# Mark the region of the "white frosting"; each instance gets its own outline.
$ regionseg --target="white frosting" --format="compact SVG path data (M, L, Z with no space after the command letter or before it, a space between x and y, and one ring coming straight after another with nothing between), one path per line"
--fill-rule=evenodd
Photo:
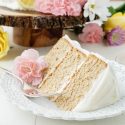
M73 111L81 112L84 111L89 111L99 109L106 106L113 104L120 99L118 87L117 81L110 66L108 66L99 76L94 82L92 87L89 91L88 94L86 94L85 98L82 98L78 105L75 107Z
M78 49L78 50L84 54L89 55L90 53L90 52L82 48L80 44L75 40L71 40L68 35L66 35L62 37L67 40L73 47Z
M101 54L90 52L90 54L94 55L108 64L108 60L100 55Z

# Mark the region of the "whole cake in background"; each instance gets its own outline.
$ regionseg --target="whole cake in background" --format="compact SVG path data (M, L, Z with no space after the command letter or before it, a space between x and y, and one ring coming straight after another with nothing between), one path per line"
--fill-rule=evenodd
M43 80L39 86L39 91L46 93L53 93L59 91L61 91L61 94L57 96L50 97L49 99L55 103L60 109L67 111L89 111L98 109L107 106L116 102L119 98L119 91L117 85L117 81L111 67L106 60L101 57L98 55L87 51L82 49L79 44L75 41L73 41L67 36L62 37L58 42L50 51L45 57L45 60L48 64L48 68L45 76ZM64 87L60 90L61 86Z
M118 2L118 7L114 7L112 3L116 3L110 0L1 0L0 2L0 6L1 6L7 7L14 10L23 10L23 12L30 12L34 11L40 13L38 14L43 14L38 16L40 17L44 16L45 21L41 21L48 25L45 25L42 23L39 24L40 21L36 22L32 24L33 28L48 28L46 29L62 28L62 30L65 28L72 29L78 36L80 42L87 43L99 43L104 41L102 40L106 38L107 45L116 46L125 43L125 29L124 25L125 11L125 5L124 1ZM18 22L19 19L14 19L18 17L15 17L12 22L13 23L5 23L5 21L1 21L1 25L17 26ZM20 24L19 22L19 26L22 25L20 26L27 25L35 21L33 21L26 24L25 25L25 21ZM47 15L52 16L51 20L48 21ZM51 21L53 17L54 19L55 20ZM51 34L51 32L49 36L50 38ZM119 37L114 37L117 35ZM60 34L62 35L62 31ZM44 35L43 33L42 38ZM7 20L9 19L4 19Z
M78 25L82 25L84 22L83 14L82 13L85 0L7 0L3 1L4 0L0 1L0 14L1 16L0 21L0 25L2 25L14 27L13 37L14 39L13 41L17 44L22 45L28 47L42 47L49 46L55 44L58 40L58 39L62 37L63 31L63 29L72 29L76 26Z

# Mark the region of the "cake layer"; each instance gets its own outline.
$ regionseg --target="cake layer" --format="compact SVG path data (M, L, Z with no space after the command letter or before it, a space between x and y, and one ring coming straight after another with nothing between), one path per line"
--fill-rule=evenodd
M45 59L49 66L48 69L47 73L48 71L47 75L51 70L54 70L63 60L67 54L67 53L71 51L72 47L68 41L66 39L62 38L58 41L58 42L49 52L45 57Z
M46 73L43 80L44 82L48 77L48 76L52 74L53 71L54 73L54 71L63 60L67 54L67 53L71 51L72 47L70 43L65 38L61 38L54 46L45 57L45 60L48 64L48 70L47 68ZM40 89L41 84L39 87Z
M87 58L87 56L75 48L72 47L71 51L69 51L63 60L50 75L45 78L47 79L44 79L40 87L40 91L42 92L49 93L53 93L59 91L61 89L62 91L63 87L64 87L68 84L70 79L78 69L80 66L80 65L84 63L84 62Z
M93 81L98 78L99 74L107 67L107 64L100 59L93 55L90 55L83 65L81 67L78 72L76 72L72 78L71 77L70 82L61 95L57 97L53 98L52 97L52 101L54 101L58 107L62 109L62 110L66 110L70 111L74 109L76 107L80 100L82 98L86 95L91 88L93 84Z

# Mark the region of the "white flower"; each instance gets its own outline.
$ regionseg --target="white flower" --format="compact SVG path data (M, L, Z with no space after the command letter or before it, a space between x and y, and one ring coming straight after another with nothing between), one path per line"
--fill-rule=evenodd
M89 18L91 21L94 20L96 15L98 16L100 20L105 21L107 20L107 17L111 15L111 14L108 9L109 5L110 6L109 2L110 4L110 0L88 0L84 7L84 17L89 17Z

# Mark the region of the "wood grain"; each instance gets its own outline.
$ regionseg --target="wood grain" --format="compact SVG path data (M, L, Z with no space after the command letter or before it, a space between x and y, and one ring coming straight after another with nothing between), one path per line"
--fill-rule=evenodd
M13 38L15 43L19 45L21 45L27 47L44 47L54 45L58 40L59 39L61 38L63 33L63 29L59 28L60 29L42 29L44 28L40 29L36 29L24 28L13 28Z
M0 25L2 25L14 27L33 28L32 29L46 28L46 29L50 28L48 29L55 28L73 28L73 27L84 23L84 20L82 14L80 15L82 16L73 17L75 16L55 16L51 14L45 14L37 12L29 11L15 11L4 7L0 7Z

